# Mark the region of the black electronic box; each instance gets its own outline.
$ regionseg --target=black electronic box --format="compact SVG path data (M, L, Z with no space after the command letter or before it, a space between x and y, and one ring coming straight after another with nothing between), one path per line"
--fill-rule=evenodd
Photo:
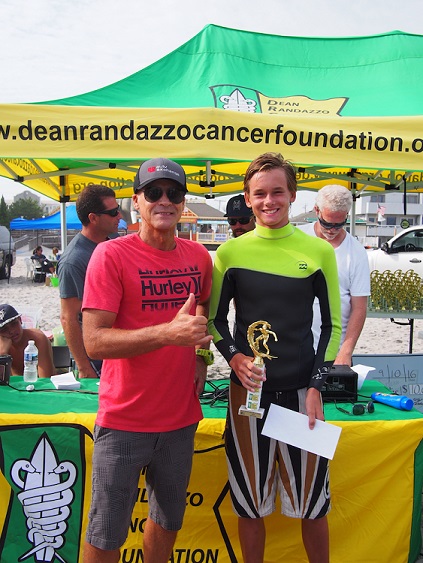
M357 393L358 375L349 365L333 365L321 390L323 401L328 402L338 401L343 402L357 401Z

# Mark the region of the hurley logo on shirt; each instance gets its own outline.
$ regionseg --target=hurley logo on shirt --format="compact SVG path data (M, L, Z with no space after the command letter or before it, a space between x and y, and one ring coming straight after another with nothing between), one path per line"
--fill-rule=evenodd
M197 265L193 266L181 269L139 270L142 300L142 310L146 311L174 309L179 309L185 302L191 292L198 298L201 292L201 273Z

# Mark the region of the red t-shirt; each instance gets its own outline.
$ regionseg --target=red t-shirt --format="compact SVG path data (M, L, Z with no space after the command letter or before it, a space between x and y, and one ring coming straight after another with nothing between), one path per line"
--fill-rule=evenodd
M97 246L89 263L84 289L83 308L104 310L116 313L114 327L129 330L170 322L192 292L201 302L210 296L212 263L208 251L198 243L176 238L176 248L171 251L160 251L143 243L137 233L112 240ZM104 427L127 431L150 432L162 432L178 429L202 420L202 414L194 383L195 369L195 347L174 346L170 341L169 345L151 352L121 359L106 359L103 363L99 393L99 407L96 423Z

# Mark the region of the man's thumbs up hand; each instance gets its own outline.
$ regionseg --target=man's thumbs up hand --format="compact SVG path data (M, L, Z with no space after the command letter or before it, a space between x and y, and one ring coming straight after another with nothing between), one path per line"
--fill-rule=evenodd
M212 335L208 335L207 328L207 318L201 315L189 314L195 303L195 296L191 293L186 301L178 312L173 320L169 324L170 333L169 335L170 339L169 344L183 346L208 346L212 339Z

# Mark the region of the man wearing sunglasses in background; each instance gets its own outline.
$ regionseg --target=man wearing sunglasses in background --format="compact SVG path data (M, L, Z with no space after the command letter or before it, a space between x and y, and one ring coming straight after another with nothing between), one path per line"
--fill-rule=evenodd
M61 256L57 271L59 279L59 283L61 303L61 322L68 346L79 373L79 378L95 378L101 375L101 360L92 360L88 357L83 343L81 306L83 297L86 272L92 253L98 244L107 240L110 235L117 233L119 221L121 216L114 191L106 186L98 185L89 185L81 192L76 202L76 209L78 217L82 224L82 230L74 237Z
M367 299L370 294L370 276L368 260L366 251L360 242L344 229L352 204L352 196L348 189L339 185L328 185L319 190L314 207L317 217L317 222L297 227L310 235L316 236L328 241L334 247L337 263L341 297L342 328L341 345L334 364L352 365L352 354L365 322L367 309ZM321 322L318 304L314 303L313 331L315 343L318 342Z
M246 206L244 195L240 194L229 199L227 203L226 212L225 216L235 238L248 232L255 228L255 223L254 216L250 208Z
M184 170L178 163L162 158L156 158L142 163L134 182L133 206L141 216L140 232L98 245L88 267L83 303L84 342L90 356L104 358L99 391L99 408L94 432L93 493L84 553L84 563L117 563L131 523L131 515L137 498L140 473L144 468L149 510L143 532L143 562L163 563L169 562L177 531L181 528L186 504L186 492L191 470L195 431L202 414L198 396L203 391L207 366L213 363L207 325L212 266L210 255L202 244L175 237L175 230L184 209L187 189Z

